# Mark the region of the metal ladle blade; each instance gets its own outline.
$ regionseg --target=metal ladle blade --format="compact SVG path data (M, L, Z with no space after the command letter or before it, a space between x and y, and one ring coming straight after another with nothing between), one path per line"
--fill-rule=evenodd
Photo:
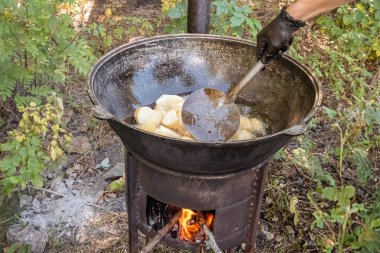
M182 108L182 120L187 130L192 134L195 139L203 141L224 141L230 139L235 134L239 127L240 123L240 114L237 105L234 103L237 97L243 89L265 66L260 60L245 76L243 79L226 94L219 90L211 88L206 88L200 89L192 93L185 101Z

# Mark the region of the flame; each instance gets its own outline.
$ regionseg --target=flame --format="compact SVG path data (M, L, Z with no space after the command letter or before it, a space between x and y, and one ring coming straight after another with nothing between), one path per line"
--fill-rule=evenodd
M197 219L197 213L189 209L182 208L182 215L180 219L179 218L180 228L180 240L196 241L195 240L197 235L201 228L201 226L199 222L199 219ZM214 216L213 214L209 213L205 215L205 221L206 225L210 228L212 224Z
M206 223L207 227L211 228L214 217L214 215L210 213L209 212L206 216Z

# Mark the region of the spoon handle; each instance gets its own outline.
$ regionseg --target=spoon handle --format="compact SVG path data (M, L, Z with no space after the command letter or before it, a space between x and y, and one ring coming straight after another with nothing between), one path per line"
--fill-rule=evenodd
M233 103L244 87L265 67L265 64L264 64L259 60L252 68L244 77L241 81L230 90L227 95L226 103Z

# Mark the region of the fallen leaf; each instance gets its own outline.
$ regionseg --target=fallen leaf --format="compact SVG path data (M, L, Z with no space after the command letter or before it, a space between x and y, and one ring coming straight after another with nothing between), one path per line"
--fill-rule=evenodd
M290 199L289 207L289 211L293 214L294 214L294 220L293 220L295 225L297 225L299 221L299 213L297 209L296 208L298 202L298 198L296 196L292 196Z
M108 18L112 16L112 12L110 8L107 8L105 12L105 16Z
M105 15L99 15L98 19L97 20L98 22L103 23L106 17Z
M110 192L109 191L106 195L107 198L110 198L115 199L117 196L117 194Z
M96 203L96 204L100 204L104 202L105 194L107 192L103 191L101 191L97 194Z
M122 20L122 17L118 16L115 16L114 19L115 22L118 22Z

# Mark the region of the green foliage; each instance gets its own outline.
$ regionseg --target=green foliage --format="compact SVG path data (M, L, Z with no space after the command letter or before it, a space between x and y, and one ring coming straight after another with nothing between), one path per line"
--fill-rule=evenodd
M10 196L18 187L25 188L29 182L34 186L43 187L43 178L41 174L49 165L63 157L63 150L71 142L72 136L60 127L63 110L63 105L62 100L53 94L53 95L47 98L47 103L38 107L33 101L28 107L19 107L19 111L22 113L22 117L17 128L8 132L9 140L7 142L0 144L0 149L2 156L0 162L0 184L3 194Z
M0 100L4 101L11 97L17 86L19 97L15 100L20 105L24 105L33 100L31 97L23 100L22 96L32 93L40 95L37 91L40 89L46 94L46 88L51 86L38 87L37 83L46 83L50 82L59 83L65 81L71 68L75 69L81 74L87 74L91 66L94 59L91 48L89 48L86 42L78 37L78 33L72 28L73 23L71 17L60 12L59 8L62 3L68 3L72 1L38 0L18 1L6 0L0 2L0 52L1 56L0 63ZM34 102L40 102L38 96ZM34 82L34 87L29 86Z
M14 243L7 249L6 253L30 253L32 252L32 248L31 245L25 245L18 243Z
M302 147L298 148L292 150L292 157L291 162L296 166L303 169L307 173L309 174L318 185L319 188L324 182L331 186L335 186L335 180L331 174L327 171L323 170L321 161L318 157L312 154L313 147L311 142L308 138L304 138L301 144Z
M112 192L118 192L123 190L125 185L125 178L123 177L120 178L110 183L107 187L108 190Z
M368 180L372 178L372 166L370 161L368 158L367 152L365 150L358 148L354 148L353 150L352 163L355 164L356 168L357 177L359 181L362 185L367 184Z
M223 35L238 36L240 37L244 35L248 36L255 39L257 34L261 29L262 27L259 21L249 16L253 11L249 5L245 4L239 4L237 0L213 0L211 4L211 33ZM186 31L187 23L187 1L179 0L175 2L175 6L168 9L167 14L172 20L171 24L166 28L169 33L180 33Z
M312 225L312 229L315 225L322 230L326 224L331 224L326 226L331 230L329 232L333 235L331 239L323 236L320 238L320 242L324 247L326 252L332 252L333 248L337 248L339 252L343 252L344 247L346 246L348 242L346 234L348 225L350 225L353 215L365 210L364 204L353 203L352 200L355 195L355 186L347 185L341 188L333 187L326 187L321 190L320 199L331 201L336 203L329 213L322 210L318 205L311 192L308 193L307 196L312 206L317 210L312 213L315 219ZM330 228L335 224L339 224L338 235L336 236L334 231Z
M167 32L172 33L182 33L186 32L187 28L187 16L188 2L185 0L178 0L173 3L172 7L167 9L167 14L171 19L171 23L165 28Z
M318 24L322 25L324 30L329 33L331 39L337 41L341 44L346 44L344 50L350 53L351 57L357 58L361 60L365 59L369 56L372 58L380 58L380 4L378 0L361 0L353 7L349 6L345 6L338 9L336 17L324 16L318 19Z
M92 47L96 49L97 52L105 53L118 44L127 40L125 39L138 36L153 36L154 27L150 21L142 18L131 16L126 17L116 16L112 16L110 9L107 9L106 14L102 17L105 19L100 22L95 22L91 24L84 28L84 32L93 40L89 40Z
M315 53L302 57L292 49L291 53L300 60L304 61L312 67L317 76L323 79L327 89L331 90L335 96L331 101L327 101L330 107L322 107L326 117L320 122L330 127L332 142L326 143L324 154L316 151L313 142L309 144L302 141L299 148L292 151L292 163L307 172L316 184L316 189L308 191L307 198L314 209L312 231L317 231L317 243L324 252L378 252L380 247L380 220L379 187L374 185L373 165L377 158L374 154L379 147L380 129L380 81L376 80L371 72L378 67L376 63L380 55L377 47L380 34L380 1L362 0L353 5L342 6L333 16L323 16L318 19L317 23L329 37L331 41L321 52ZM371 196L364 198L358 193L360 185L377 192L371 201ZM319 36L318 32L312 36ZM335 106L337 101L339 106Z
M349 240L352 248L358 252L367 253L376 252L380 252L380 191L377 191L375 198L372 205L366 210L360 213L360 216L364 219L364 223L361 225L356 225L353 232L350 236Z

